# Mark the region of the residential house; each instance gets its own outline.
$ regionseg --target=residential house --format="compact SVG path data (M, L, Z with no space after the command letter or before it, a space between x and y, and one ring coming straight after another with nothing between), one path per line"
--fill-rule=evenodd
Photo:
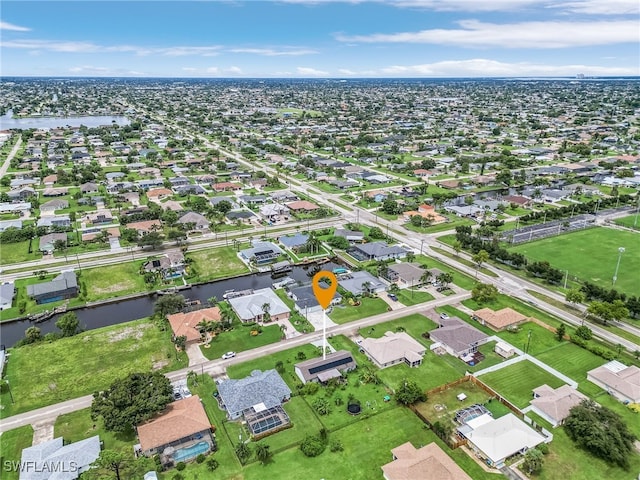
M234 311L238 316L241 322L245 323L252 322L264 322L268 312L270 321L276 321L290 318L290 310L284 302L269 288L255 290L252 294L227 299Z
M162 228L162 224L160 220L154 219L152 220L148 220L136 222L133 222L126 224L126 228L136 230L140 234L146 234L152 231L158 230L159 232Z
M527 321L528 317L508 307L495 311L489 308L485 308L475 311L473 315L474 319L496 331L502 330L510 326L514 326Z
M356 271L346 274L339 275L339 286L354 295L361 295L366 292L371 293L378 293L386 290L387 285L365 270Z
M186 265L184 255L181 250L171 250L173 251L168 251L158 258L153 259L146 262L143 267L146 272L159 272L165 280L182 276L184 273Z
M448 219L436 212L435 207L431 205L423 204L419 206L417 211L407 211L403 213L404 221L410 221L413 216L417 215L421 217L426 220L430 221L432 224L436 224L446 222Z
M640 368L634 365L627 366L618 361L614 360L604 365L587 372L587 379L605 390L611 395L620 401L627 403L640 403Z
M8 229L11 228L21 229L23 224L23 221L19 219L14 219L16 220L0 220L0 232L3 232Z
M190 211L185 213L178 219L177 223L182 225L193 224L193 230L205 230L209 229L210 223L204 215L194 212Z
M472 480L434 441L418 449L416 449L409 441L391 450L393 461L382 466L384 480Z
M148 199L156 201L173 196L173 191L169 189L163 188L155 188L147 191L146 194Z
M527 450L535 447L545 442L545 437L540 434L518 418L513 413L509 413L495 420L490 414L485 414L468 421L458 429L459 434L467 438L469 447L477 454L486 460L487 464L496 468L502 468L507 459L517 454L524 454Z
M35 190L30 187L23 187L6 192L7 195L12 202L22 202L27 200L35 195Z
M67 233L51 233L42 236L39 240L39 250L45 254L52 254L55 249L55 242L60 241L64 242L65 246L67 245Z
M333 378L340 378L343 372L348 372L356 369L357 364L350 351L340 350L327 354L325 359L321 357L311 359L295 364L294 369L295 373L299 377L303 384L313 381L323 383Z
M67 194L68 189L66 187L63 187L59 188L45 188L42 192L42 196L45 197L54 197L63 196Z
M213 190L216 192L234 191L238 191L242 190L242 185L234 182L222 182L218 183L214 183L212 186Z
M284 247L292 250L297 251L307 243L309 237L307 234L297 233L290 236L282 236L277 239Z
M271 203L260 206L259 212L262 217L267 221L273 223L278 221L282 217L286 217L285 219L289 218L285 216L289 214L289 210L286 206L276 203Z
M334 233L334 236L346 238L350 242L360 242L364 241L364 233L359 231L352 231L352 230L337 228Z
M289 297L293 299L296 310L306 317L310 313L323 311L323 307L319 303L313 291L312 285L302 285L304 286L291 287L287 286L286 289ZM332 305L336 305L342 302L342 295L336 291L330 303ZM327 288L330 286L324 282L320 282L319 285L323 288Z
M10 308L11 308L14 296L15 296L15 286L13 282L3 282L0 286L0 310L4 310ZM0 368L1 371L1 365Z
M246 415L256 413L280 406L290 399L291 393L290 389L275 369L265 371L253 370L249 376L242 379L230 379L222 381L218 386L218 392L229 419L234 420Z
M86 215L83 219L84 222L91 225L105 225L110 224L114 222L114 218L109 210L103 210L95 213L90 213Z
M28 212L31 208L31 202L21 202L17 203L5 202L0 202L0 213L10 213L23 214L23 212Z
M217 307L211 307L185 313L181 312L167 316L173 332L174 339L181 336L186 336L186 344L198 343L201 339L201 334L198 325L202 322L219 322L221 319L220 309Z
M41 213L46 214L54 212L57 210L65 209L69 207L69 203L67 200L57 199L53 199L40 205Z
M395 263L388 265L384 276L390 281L396 283L401 288L406 288L421 284L426 271L420 264L414 263Z
M241 202L245 204L245 205L249 205L264 204L267 200L269 197L265 195L241 195L239 198Z
M51 281L29 285L27 285L27 295L33 298L37 304L42 304L72 298L78 295L79 289L76 276L73 271L63 271Z
M62 437L55 438L26 448L22 450L19 473L19 480L75 480L84 472L90 469L99 456L102 448L100 439L98 435L72 443L65 444Z
M398 259L406 257L407 251L399 246L391 246L383 241L375 241L377 242L366 243L359 245L353 245L348 251L349 254L358 260L362 261L373 260L381 260Z
M168 404L163 412L146 422L136 427L139 443L133 448L138 453L150 457L158 454L162 466L171 467L178 463L193 460L198 454L205 454L217 448L212 432L212 426L198 394L188 397Z
M510 196L506 196L502 197L504 201L508 202L524 208L529 207L533 203L532 199L527 197L516 195L508 195Z
M58 180L58 176L56 174L52 174L52 175L45 176L42 180L43 185L49 187L53 186L57 181Z
M530 401L532 411L539 415L546 420L554 427L563 423L565 418L569 415L571 408L578 405L584 400L588 400L587 396L581 393L574 388L566 384L554 389L545 384L533 390L534 399Z
M267 242L253 241L251 248L240 250L240 257L246 262L251 264L252 263L259 266L274 262L283 253L281 249L271 242Z
M438 347L444 348L449 354L459 358L466 362L472 361L473 354L477 351L479 346L488 342L489 336L456 317L445 319L439 319L440 327L430 332L430 337L433 343L430 348L432 350Z
M305 200L300 200L292 202L286 204L290 211L294 213L308 213L316 210L321 207L313 203Z
M404 363L411 367L417 367L422 364L423 358L426 352L426 348L405 332L393 332L387 331L382 338L365 338L360 344L360 346L367 357L372 360L377 367L382 369L400 363Z
M475 217L483 214L484 210L478 206L471 204L473 205L456 206L458 205L449 205L444 207L446 211L454 214L459 217Z

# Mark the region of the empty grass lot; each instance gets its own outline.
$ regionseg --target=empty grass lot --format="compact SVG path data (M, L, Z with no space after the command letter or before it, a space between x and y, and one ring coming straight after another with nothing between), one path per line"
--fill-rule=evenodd
M11 404L8 393L4 391L0 400L5 407L0 413L4 417L89 394L107 387L115 380L133 372L145 372L155 370L170 371L187 366L186 353L177 353L172 343L170 330L160 331L150 320L144 319L88 331L72 337L60 339L51 343L39 343L11 349L11 360L7 363L5 378L10 379L11 389L16 402Z
M434 299L433 295L427 292L419 290L411 289L401 289L396 295L400 303L406 306L410 306L430 301Z
M98 434L106 449L121 451L130 452L131 446L136 440L135 432L121 433L110 432L105 429L103 419L98 417L95 421L91 419L90 408L86 408L71 413L62 415L57 418L54 427L54 438L62 436L67 443L75 442Z
M638 295L640 291L638 284L637 273L640 269L640 244L636 233L622 230L618 230L602 227L598 227L570 233L512 247L510 251L517 252L525 255L531 261L549 261L553 267L564 271L568 270L570 276L575 276L585 281L591 282L606 288L610 288L613 275L615 271L618 257L618 247L625 247L626 251L622 255L617 277L615 288L631 295Z
M532 398L532 390L541 385L546 384L553 388L561 387L565 382L530 362L526 360L520 362L506 367L497 371L488 373L479 377L480 380L485 383L511 402L520 408L526 407Z
M194 260L190 267L191 271L188 279L192 282L202 282L234 276L249 272L248 267L237 257L237 253L233 247L224 247L220 248L187 253L187 258Z
M80 277L80 281L86 293L86 297L87 301L95 301L120 296L147 291L148 287L140 273L140 267L143 262L139 261L137 262L130 262L113 265L102 266L98 268L86 269L82 270Z
M18 480L19 476L19 470L12 468L6 468L7 462L11 462L7 465L16 465L13 462L20 462L22 449L32 446L33 430L32 425L28 425L2 433L0 440L0 468L2 468L3 474L2 476L3 480Z
M386 312L388 308L387 304L383 299L377 298L366 297L361 299L361 305L357 306L352 306L347 304L343 304L333 307L333 310L329 316L335 323L342 324L352 321L372 316Z
M38 250L38 240L33 241L33 253L28 253L29 244L29 240L20 242L12 243L3 243L0 249L0 263L4 266L11 264L19 263L41 259L42 255Z
M209 359L219 359L224 352L233 351L239 352L259 347L280 341L282 333L278 325L263 326L260 334L253 336L250 333L253 328L252 326L243 325L235 321L233 330L221 333L212 339L209 348L200 347L204 355Z

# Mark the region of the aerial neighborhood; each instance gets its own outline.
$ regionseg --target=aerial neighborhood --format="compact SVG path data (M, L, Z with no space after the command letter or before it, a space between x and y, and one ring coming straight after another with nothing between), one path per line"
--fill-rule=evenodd
M15 480L97 478L178 480L203 478L450 479L637 479L640 469L640 83L627 79L471 80L467 81L135 79L15 78L0 81L0 372L1 477ZM315 276L333 292L324 307L312 285Z

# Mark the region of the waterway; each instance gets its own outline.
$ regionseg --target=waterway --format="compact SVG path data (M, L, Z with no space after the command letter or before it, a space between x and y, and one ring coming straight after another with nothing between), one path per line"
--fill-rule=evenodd
M118 115L114 116L104 115L106 116L80 116L58 117L54 116L48 117L35 117L13 118L13 114L10 109L5 115L0 116L0 130L11 129L48 129L64 127L78 127L82 125L93 128L96 127L117 124L121 126L130 124L130 120L125 116Z
M126 322L146 317L152 315L155 301L159 298L155 295L149 295L116 302L73 310L78 316L81 328L88 330ZM272 278L270 272L252 274L234 278L221 280L195 286L189 289L179 292L190 300L199 300L203 303L215 295L221 301L225 292L232 289L237 290L271 288L273 284L284 277ZM36 323L25 320L13 321L0 323L0 343L8 348L12 346L24 337L25 331L29 326L36 326L41 329L42 334L59 331L55 325L60 315L56 315L43 322ZM310 266L294 266L292 271L286 274L299 282L311 282L308 274ZM330 262L320 266L324 271L344 266Z

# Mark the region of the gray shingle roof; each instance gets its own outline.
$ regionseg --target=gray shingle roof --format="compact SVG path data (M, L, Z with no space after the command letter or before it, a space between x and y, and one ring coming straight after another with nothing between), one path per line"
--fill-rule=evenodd
M77 288L77 281L76 274L72 271L65 271L49 282L40 283L27 286L27 294L30 296L37 296L59 291L62 292L69 288Z
M253 294L229 299L229 302L234 310L241 320L246 321L252 320L256 317L264 314L262 306L266 303L270 305L269 313L273 316L289 312L291 311L284 302L269 288L255 290Z
M63 445L63 438L59 437L44 443L27 448L22 451L21 463L24 468L20 473L19 480L74 480L96 460L100 453L100 440L98 435L67 445Z
M263 403L266 408L270 408L281 405L282 401L290 397L291 391L275 369L264 371L254 370L251 375L240 380L232 379L222 382L218 387L218 391L231 417L235 418L244 411L254 406Z

